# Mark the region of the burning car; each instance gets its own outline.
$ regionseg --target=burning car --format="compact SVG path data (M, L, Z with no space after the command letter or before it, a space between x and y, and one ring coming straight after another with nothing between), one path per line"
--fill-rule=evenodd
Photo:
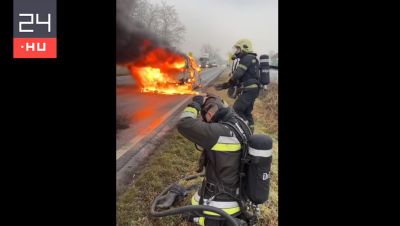
M189 56L185 56L186 60L185 66L185 70L182 72L178 74L178 76L177 80L179 81L181 85L184 84L192 84L192 88L195 89L201 87L201 79L199 75L201 69L200 68L196 63L193 58L192 58Z
M200 87L201 83L199 76L199 69L193 58L184 54L178 53L165 48L155 48L148 52L143 56L128 65L131 73L134 78L138 83L142 92L150 92L162 94L198 94L194 89Z

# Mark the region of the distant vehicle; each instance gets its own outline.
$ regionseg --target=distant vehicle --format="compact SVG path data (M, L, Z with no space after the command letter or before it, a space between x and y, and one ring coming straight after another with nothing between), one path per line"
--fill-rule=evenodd
M202 68L208 68L210 67L209 56L208 54L203 54L199 59L201 69Z
M210 68L211 67L209 63L205 63L201 65L201 68Z
M212 65L209 67L217 67L218 65L214 62L210 64Z
M209 68L210 67L210 63L208 61L201 58L203 60L200 60L200 67L203 68Z

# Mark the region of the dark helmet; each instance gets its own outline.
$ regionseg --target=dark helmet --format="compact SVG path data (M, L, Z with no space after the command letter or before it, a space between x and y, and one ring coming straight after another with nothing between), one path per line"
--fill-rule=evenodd
M218 114L225 111L223 110L228 108L228 104L221 98L217 96L211 94L207 94L206 98L203 105L202 106L201 111L201 115L204 121L209 122L214 122L218 121L219 115L221 114Z

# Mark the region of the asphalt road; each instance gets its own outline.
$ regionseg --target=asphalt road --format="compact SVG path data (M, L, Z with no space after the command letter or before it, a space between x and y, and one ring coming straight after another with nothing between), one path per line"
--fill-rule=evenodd
M161 125L166 115L170 113L184 100L193 95L163 95L148 93L141 93L135 83L135 82L131 76L117 76L117 94L116 92L117 104L116 108L117 112L117 115L125 116L129 121L129 128L118 131L116 146L117 151L126 144L137 136L144 136ZM202 79L202 83L205 85L221 73L226 67L219 67L205 70L200 75ZM118 158L118 152L117 154L117 160Z

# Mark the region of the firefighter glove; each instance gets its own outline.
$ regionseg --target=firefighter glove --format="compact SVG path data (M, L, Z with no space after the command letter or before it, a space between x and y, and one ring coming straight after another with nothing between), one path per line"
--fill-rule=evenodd
M192 100L194 101L192 102L195 102L199 104L200 106L203 105L204 99L204 97L200 95L196 95L198 96L194 96Z

